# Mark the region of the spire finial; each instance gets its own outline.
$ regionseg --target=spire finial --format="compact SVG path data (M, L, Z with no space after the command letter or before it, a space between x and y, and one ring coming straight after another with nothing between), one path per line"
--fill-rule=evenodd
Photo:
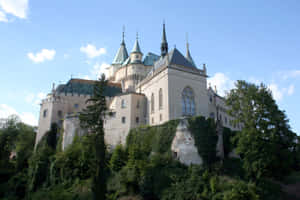
M162 37L161 50L161 56L164 57L168 52L168 45L166 36L165 25L165 21L163 21L163 33Z
M122 33L122 44L125 44L124 37L125 39L125 26L123 24L122 30L123 28Z
M136 32L136 40L138 40L138 32Z
M187 52L189 50L189 46L188 37L188 33L186 33L186 40Z

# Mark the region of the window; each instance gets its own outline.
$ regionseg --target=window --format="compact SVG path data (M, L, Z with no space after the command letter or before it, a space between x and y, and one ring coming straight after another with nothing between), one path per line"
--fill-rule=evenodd
M78 109L79 105L80 104L74 104L74 108L77 109Z
M47 110L46 108L43 112L43 117L46 118L47 116Z
M210 113L210 118L215 119L215 113L213 112Z
M152 124L154 124L154 118L152 116Z
M126 107L125 102L125 100L123 98L121 101L121 108L125 108Z
M126 117L123 116L122 119L122 123L125 124L126 122Z
M182 95L182 115L187 116L195 115L195 106L194 95L193 90L189 87L187 87L183 90Z
M140 108L140 101L138 99L137 104L137 106L135 107Z
M212 104L212 95L210 95L209 100Z
M160 121L162 121L162 114L160 114Z
M136 117L136 124L139 124L139 117Z
M160 88L159 91L159 109L162 109L163 107L163 99L162 88Z
M113 119L114 118L116 117L116 112L111 112L110 115Z
M151 111L153 114L154 110L154 94L152 92L151 99Z
M63 115L61 110L59 110L58 113L58 117L60 117L61 119L62 115Z
M225 124L227 124L227 117L225 117Z

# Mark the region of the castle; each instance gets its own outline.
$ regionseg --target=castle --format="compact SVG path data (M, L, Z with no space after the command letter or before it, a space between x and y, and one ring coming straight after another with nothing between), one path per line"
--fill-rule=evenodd
M226 107L224 98L220 97L213 88L207 86L207 71L205 63L200 69L193 60L190 52L188 42L185 56L176 48L169 51L165 28L165 24L163 24L161 47L161 54L157 55L150 52L144 56L137 37L132 51L128 54L124 39L124 35L120 46L108 70L108 79L109 81L105 96L107 96L107 105L112 114L104 120L105 138L107 144L112 147L120 143L124 144L126 140L127 135L131 129L141 125L158 125L173 119L177 119L186 116L194 116L199 115L212 118L219 121L224 126L236 130L240 128L232 123L232 119L226 112ZM84 131L80 129L78 115L81 110L86 107L86 100L90 98L93 92L93 86L95 81L91 80L77 79L71 79L65 84L61 84L53 88L46 98L41 103L38 131L36 139L36 145L40 141L42 137L54 122L63 128L64 132L63 139L63 148L72 142L75 134L82 135Z

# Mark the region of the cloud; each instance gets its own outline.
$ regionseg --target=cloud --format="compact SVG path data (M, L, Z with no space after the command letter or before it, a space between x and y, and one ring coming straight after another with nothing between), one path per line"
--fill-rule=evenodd
M46 97L46 93L41 92L36 94L31 93L27 94L25 98L25 101L28 103L33 105L34 106L39 106L43 98L44 100Z
M22 19L23 19L27 18L28 10L28 0L0 0L0 7L6 14L10 14ZM1 14L0 16L1 18Z
M37 63L41 63L47 60L53 60L54 56L55 56L56 52L55 50L43 49L41 51L35 54L31 52L27 54L28 58L34 62Z
M277 85L279 84L273 83L271 84L269 84L268 87L272 92L273 98L277 101L281 101L286 95L290 96L294 94L294 88L295 88L293 84L289 85L290 86L286 88L282 88Z
M97 63L94 65L92 71L91 69L91 73L96 79L97 77L97 79L101 77L102 74L105 74L106 78L107 76L108 70L107 69L110 65L104 62L100 64L98 63Z
M33 126L37 126L38 122L38 121L34 114L29 112L18 113L14 108L5 104L0 104L0 119L6 118L12 115L16 115L19 116L22 122Z
M282 79L284 80L292 78L296 78L300 77L300 70L291 70L287 71L279 72L280 77L284 78Z
M104 54L106 54L106 50L105 48L101 48L97 49L96 46L95 46L91 44L87 44L84 48L84 46L80 48L80 51L86 54L88 58L94 58Z
M0 21L4 22L8 22L8 20L5 13L1 11L0 12Z
M230 89L234 88L234 81L229 78L229 77L222 73L216 73L216 74L208 79L208 83L214 88L216 85L217 90L219 95L223 96L227 93L225 92L229 92Z
M292 95L294 92L294 85L290 85L288 89L287 88L287 93L288 95Z
M273 83L269 85L268 84L268 88L272 91L273 98L277 101L281 101L283 97L283 90L280 90L277 84Z

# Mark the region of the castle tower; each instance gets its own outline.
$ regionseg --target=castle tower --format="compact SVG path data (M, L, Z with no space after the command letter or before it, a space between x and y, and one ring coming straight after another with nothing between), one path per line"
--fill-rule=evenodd
M161 50L161 56L164 57L168 52L168 45L166 35L165 27L165 23L163 23L163 33L162 37Z
M138 40L138 34L137 32L136 40L133 48L130 54L130 58L131 62L130 63L134 64L138 64L142 63L142 59L143 53L141 51Z

